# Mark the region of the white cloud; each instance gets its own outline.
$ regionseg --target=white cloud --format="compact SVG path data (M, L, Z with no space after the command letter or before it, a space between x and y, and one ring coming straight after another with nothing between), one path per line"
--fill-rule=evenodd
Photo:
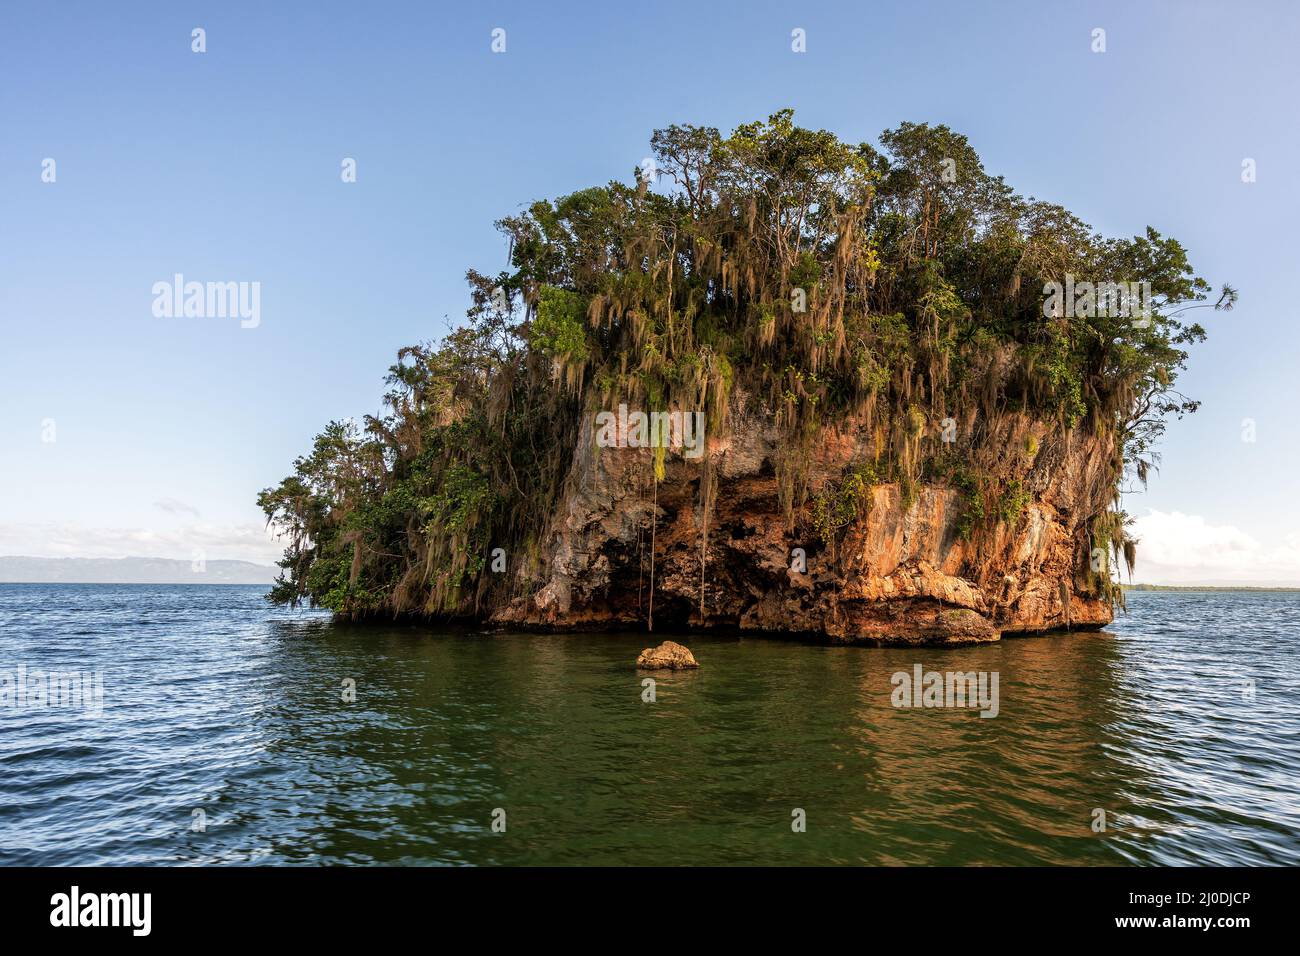
M1155 584L1242 584L1300 586L1300 536L1292 533L1277 544L1267 545L1232 525L1211 525L1201 516L1150 509L1147 515L1135 520L1131 533L1139 540L1134 581Z
M177 528L162 530L139 528L91 528L66 522L62 523L0 524L0 555L18 555L38 557L79 557L96 558L153 557L192 560L195 553L201 551L206 560L243 560L263 564L274 564L281 556L284 548L269 531L260 525L213 525L199 522Z
M154 506L166 512L173 514L190 514L197 518L201 516L199 511L196 507L178 499L170 497L166 497L154 502Z

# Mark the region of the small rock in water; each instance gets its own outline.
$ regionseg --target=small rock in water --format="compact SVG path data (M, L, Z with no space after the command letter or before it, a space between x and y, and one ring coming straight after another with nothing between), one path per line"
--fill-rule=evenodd
M644 648L637 659L636 666L643 669L683 669L696 668L700 666L688 648L673 641L665 641L655 648Z

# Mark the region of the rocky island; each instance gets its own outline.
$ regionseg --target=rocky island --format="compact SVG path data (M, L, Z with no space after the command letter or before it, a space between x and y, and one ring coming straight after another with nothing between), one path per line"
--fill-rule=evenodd
M497 224L509 241L510 268L492 276L471 270L468 320L440 343L404 347L389 372L384 411L358 424L331 422L281 485L263 491L258 502L289 543L272 601L313 603L354 618L410 615L547 629L737 629L866 644L966 644L1017 633L1104 626L1123 597L1116 565L1136 559L1118 493L1124 481L1146 482L1165 423L1197 408L1174 384L1203 328L1182 318L1190 308L1231 308L1236 293L1196 278L1182 245L1151 228L1130 239L1104 238L1062 207L1020 196L985 169L966 138L942 126L906 124L882 134L880 149L800 127L787 110L724 135L709 127L675 126L656 132L634 178L539 202Z

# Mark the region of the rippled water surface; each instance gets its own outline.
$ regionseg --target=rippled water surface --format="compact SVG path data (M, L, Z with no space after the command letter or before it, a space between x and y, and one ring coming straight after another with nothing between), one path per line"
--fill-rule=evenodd
M835 648L764 639L693 635L686 639L704 666L698 672L657 674L657 701L647 704L634 660L646 635L487 635L412 627L345 627L318 613L269 610L258 587L218 586L0 585L0 668L12 693L0 712L0 862L12 864L266 863L675 864L1059 864L1300 863L1300 595L1277 593L1137 593L1110 632L1015 640L960 650ZM920 663L926 670L998 672L1000 713L992 720L958 709L898 709L891 705L891 675ZM104 677L102 715L14 701L18 667L32 671L100 671ZM791 831L795 808L806 811L807 832ZM346 680L355 681L356 702L342 700ZM491 828L497 808L504 810L505 833Z

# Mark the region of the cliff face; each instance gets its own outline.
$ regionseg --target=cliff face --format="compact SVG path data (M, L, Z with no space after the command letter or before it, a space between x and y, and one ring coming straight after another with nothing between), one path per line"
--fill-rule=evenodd
M865 514L850 521L832 546L810 534L807 504L788 521L780 502L777 471L782 439L770 417L741 399L734 402L727 436L709 439L708 461L716 482L716 501L708 518L707 543L699 495L703 464L669 453L664 478L655 491L650 450L603 448L581 441L573 456L566 497L537 549L543 585L490 614L495 623L562 629L643 626L650 611L653 563L653 625L660 629L715 627L803 635L844 643L957 645L998 640L1003 634L1103 626L1113 618L1109 602L1085 593L1089 552L1085 521L1104 509L1110 494L1109 449L1077 432L1053 439L1049 426L1010 416L981 445L1007 449L997 467L1027 490L1029 499L1016 519L989 523L963 538L958 526L967 503L962 491L934 482L919 485L908 507L896 482L871 486ZM852 421L817 436L806 464L809 493L837 479L872 448L871 432Z

